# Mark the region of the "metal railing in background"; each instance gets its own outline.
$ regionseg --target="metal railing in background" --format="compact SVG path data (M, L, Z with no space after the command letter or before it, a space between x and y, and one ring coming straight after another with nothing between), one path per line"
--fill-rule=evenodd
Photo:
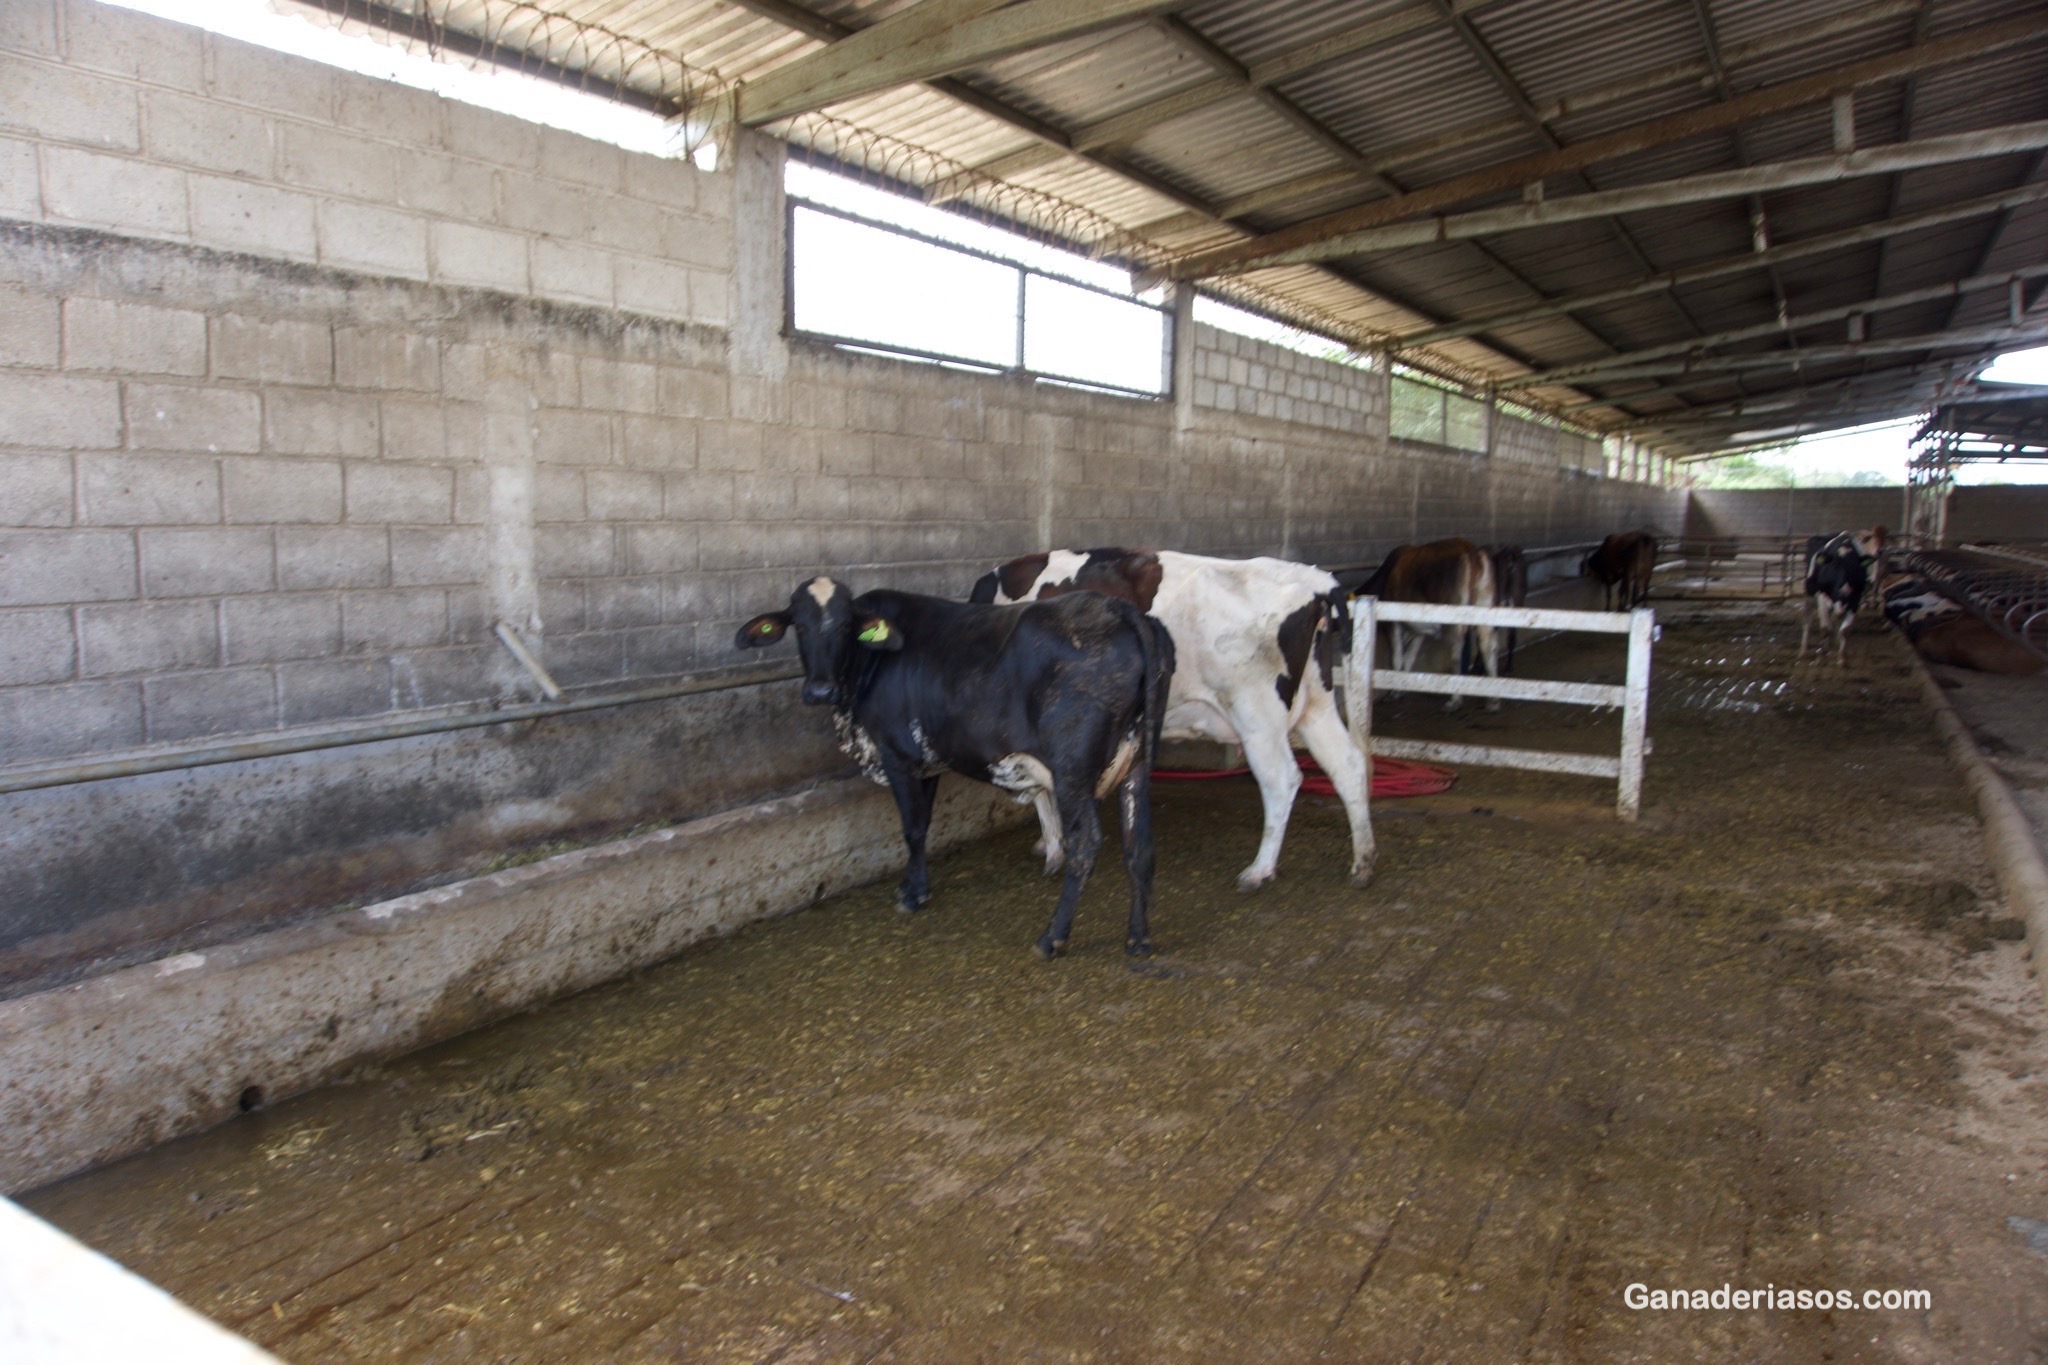
M1970 545L1954 550L1923 550L1906 553L1899 561L1906 570L1920 573L1938 590L2024 648L2048 659L2048 550L2006 546Z
M1611 778L1618 782L1617 815L1632 823L1639 815L1645 758L1650 750L1647 727L1652 645L1658 637L1654 610L1642 607L1623 613L1504 607L1455 607L1432 604L1386 602L1363 596L1353 602L1357 632L1351 667L1364 679L1358 704L1363 712L1354 727L1375 755L1477 766L1493 766ZM1383 622L1626 634L1629 658L1622 686L1377 669L1376 626ZM1371 700L1374 690L1398 690L1622 708L1621 750L1614 756L1378 737L1371 733Z

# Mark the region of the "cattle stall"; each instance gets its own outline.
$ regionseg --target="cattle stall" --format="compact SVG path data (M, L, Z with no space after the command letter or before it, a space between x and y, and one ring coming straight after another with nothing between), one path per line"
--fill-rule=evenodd
M0 1359L983 1359L2003 1358L2041 1350L2048 1201L2040 952L2048 949L2036 680L1922 664L1994 657L1916 596L1916 655L1867 612L1839 665L1804 661L1756 550L1896 522L1932 554L2040 538L2048 497L1958 486L1952 439L1901 488L1704 490L1689 464L1941 405L2031 423L2039 399L1980 377L1993 357L2048 340L2047 17L2029 0L1621 3L1580 0L602 0L4 0L0 21L0 1195ZM1373 672L1378 616L1424 625L1440 604L1371 607L1332 569L1455 542L1463 612L1523 627L1499 676ZM1628 616L1597 614L1607 545L1643 537ZM1368 803L1370 750L1453 763ZM1975 560L1980 609L2032 611ZM1216 759L1239 752L1254 776L1171 781Z
M1344 882L1346 827L1334 799L1303 797L1276 882L1247 897L1231 881L1257 834L1245 783L1158 788L1155 958L1127 961L1114 881L1090 890L1068 958L1046 965L1024 950L1047 900L1024 829L936 859L930 908L901 915L885 881L686 951L674 960L30 1196L28 1206L285 1358L945 1358L1075 1352L1109 1358L1823 1357L1868 1349L1952 1359L2013 1358L2038 1332L2048 1268L2017 1233L2048 1201L2040 1005L1978 852L1974 810L1922 713L1911 657L1890 634L1859 638L1846 671L1795 662L1793 619L1772 604L1666 608L1651 721L1658 743L1640 823L1619 823L1590 779L1473 768L1445 795L1379 805L1380 871L1365 891ZM1594 750L1611 745L1616 718L1530 703L1447 717L1434 697L1383 698L1380 723L1409 733ZM1765 1284L1929 1292L1927 1310L1715 1313L1631 1310L1625 1289ZM1528 675L1616 680L1622 651L1579 635L1528 650Z

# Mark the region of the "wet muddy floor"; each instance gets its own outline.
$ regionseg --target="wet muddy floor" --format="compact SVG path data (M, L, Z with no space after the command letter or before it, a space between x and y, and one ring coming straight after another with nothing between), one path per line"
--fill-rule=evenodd
M1643 821L1617 824L1611 783L1471 769L1448 794L1379 808L1380 873L1363 892L1345 884L1346 836L1334 801L1304 797L1273 887L1241 897L1232 880L1257 843L1256 795L1248 785L1205 783L1159 790L1158 956L1135 966L1123 956L1121 869L1106 857L1065 960L1044 965L1029 950L1054 902L1021 830L938 861L931 909L903 917L879 885L696 948L671 962L27 1198L29 1207L288 1359L882 1361L2024 1360L2048 1356L2048 1054L2037 990L1987 872L1970 800L1943 755L1896 638L1860 632L1848 670L1794 664L1797 621L1781 607L1664 603ZM1449 718L1418 696L1382 706L1385 730L1536 747L1608 749L1616 718L1524 703ZM1634 1309L1631 1286L1845 1293L1854 1308ZM1619 681L1620 648L1601 641L1526 651L1523 671ZM1926 1291L1926 1308L1861 1307L1885 1291Z

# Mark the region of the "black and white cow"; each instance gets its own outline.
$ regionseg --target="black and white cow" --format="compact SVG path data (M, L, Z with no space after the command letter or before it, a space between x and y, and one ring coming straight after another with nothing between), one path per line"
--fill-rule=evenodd
M1819 617L1823 635L1822 650L1825 654L1827 634L1834 633L1837 643L1836 664L1846 665L1846 639L1869 583L1863 551L1857 532L1845 531L1832 536L1813 535L1807 542L1807 571L1803 586L1802 632L1799 653L1805 656L1815 615Z
M898 892L900 909L916 911L930 900L926 839L938 777L948 771L997 786L1037 805L1042 821L1057 818L1054 854L1063 849L1066 878L1052 922L1035 946L1048 960L1066 949L1077 904L1103 840L1095 802L1116 790L1131 897L1126 952L1150 953L1148 917L1154 862L1148 786L1175 655L1169 634L1127 602L1091 595L1017 607L989 607L882 589L855 597L846 585L822 575L797 587L784 611L764 613L742 626L736 643L745 649L773 645L793 626L806 673L803 702L832 707L841 745L873 781L888 785L898 805L909 861Z
M1367 766L1362 739L1348 728L1334 696L1336 663L1349 660L1352 637L1346 595L1332 575L1308 566L1271 558L1234 560L1172 552L1113 548L1088 551L1059 550L1012 559L981 578L972 592L976 602L1016 602L1090 590L1124 598L1156 617L1175 642L1177 662L1163 728L1168 738L1212 740L1241 747L1261 792L1265 821L1257 854L1237 878L1240 890L1252 891L1273 878L1293 802L1302 781L1292 742L1297 738L1331 778L1349 817L1353 846L1352 881L1367 884L1377 856L1368 803Z
M2043 672L2045 661L1942 592L1922 574L1908 572L1888 575L1879 580L1879 604L1884 617L1896 626L1914 648L1928 661L1982 672L2015 676L2029 676Z

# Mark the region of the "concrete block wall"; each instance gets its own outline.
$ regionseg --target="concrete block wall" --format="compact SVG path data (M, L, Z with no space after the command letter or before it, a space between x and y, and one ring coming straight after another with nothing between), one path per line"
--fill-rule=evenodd
M780 157L775 143L747 137L714 173L609 147L85 0L12 0L0 9L0 611L0 764L35 764L532 699L534 686L491 636L494 621L517 627L565 687L596 694L739 664L733 628L814 573L958 595L992 562L1047 545L1128 543L1350 563L1435 534L1551 544L1657 518L1672 496L1662 489L1385 439L1385 378L1198 327L1176 397L1144 401L839 351L781 338ZM757 798L839 772L824 717L797 710L785 691L665 704L653 731L639 709L268 760L263 765L1 796L0 852L34 896L0 932L0 991L31 974L234 933L342 901L414 887L550 838L584 837ZM111 880L97 849L118 832L147 874ZM180 823L200 808L232 840L191 840ZM738 750L716 738L736 716L751 732Z
M1796 538L1827 531L1883 525L1897 530L1902 523L1903 495L1900 486L1883 487L1828 487L1793 489L1692 490L1689 501L1688 534L1696 536L1777 537ZM1948 538L1952 544L1972 540L2039 542L2048 538L2048 485L1984 486L1955 487L1949 503Z

